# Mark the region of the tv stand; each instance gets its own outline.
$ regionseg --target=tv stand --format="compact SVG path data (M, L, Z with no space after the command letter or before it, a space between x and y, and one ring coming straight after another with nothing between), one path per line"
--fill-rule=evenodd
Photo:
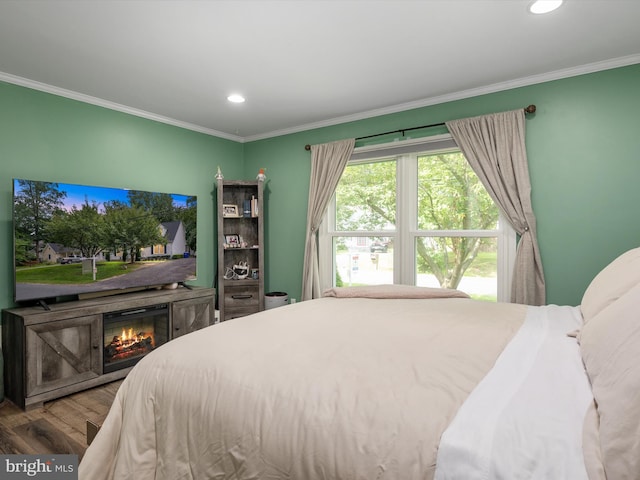
M169 341L179 336L213 324L215 320L214 300L216 289L200 287L180 288L170 290L150 290L46 305L43 301L39 306L6 309L2 311L2 349L4 356L4 371L5 395L18 406L25 409L41 406L44 402L125 377L133 366L105 373L103 365L103 314L117 311L141 308L166 303L169 309Z

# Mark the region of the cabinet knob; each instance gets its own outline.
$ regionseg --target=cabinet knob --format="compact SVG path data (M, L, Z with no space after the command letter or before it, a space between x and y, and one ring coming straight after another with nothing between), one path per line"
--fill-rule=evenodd
M173 328L177 331L180 330L180 327L175 327Z
M92 347L93 349L97 349L100 347L97 345L93 345Z

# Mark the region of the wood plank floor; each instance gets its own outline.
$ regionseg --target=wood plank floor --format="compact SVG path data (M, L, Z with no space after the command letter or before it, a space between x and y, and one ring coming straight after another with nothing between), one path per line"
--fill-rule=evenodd
M45 403L43 407L31 409L25 412L8 400L0 404L0 454L45 454L49 453L66 454L77 454L80 461L87 447L87 420L100 424L106 416L122 380L110 383Z

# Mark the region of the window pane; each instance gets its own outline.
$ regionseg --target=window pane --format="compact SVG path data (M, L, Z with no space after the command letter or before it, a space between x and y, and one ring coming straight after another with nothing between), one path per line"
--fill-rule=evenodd
M498 210L495 204L478 178L472 170L461 152L418 156L418 228L422 230L462 230L473 229L492 230L496 228L498 219Z
M395 228L396 197L396 160L391 160L361 164L347 166L336 189L336 230L340 231L385 230L391 230Z
M463 237L417 237L416 242L416 285L421 286L449 288L456 288L465 292L475 299L497 301L497 238Z
M336 275L334 279L334 286L346 286L388 284L393 284L393 244L388 237L334 237L333 246L333 254L335 262Z

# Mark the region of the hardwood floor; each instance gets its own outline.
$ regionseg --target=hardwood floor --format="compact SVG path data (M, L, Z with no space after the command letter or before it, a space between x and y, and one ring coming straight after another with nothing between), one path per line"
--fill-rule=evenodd
M106 416L122 380L107 384L45 403L43 407L31 409L25 412L8 400L0 404L0 454L44 454L48 453L67 454L77 454L81 460L87 447L87 420L100 424Z

